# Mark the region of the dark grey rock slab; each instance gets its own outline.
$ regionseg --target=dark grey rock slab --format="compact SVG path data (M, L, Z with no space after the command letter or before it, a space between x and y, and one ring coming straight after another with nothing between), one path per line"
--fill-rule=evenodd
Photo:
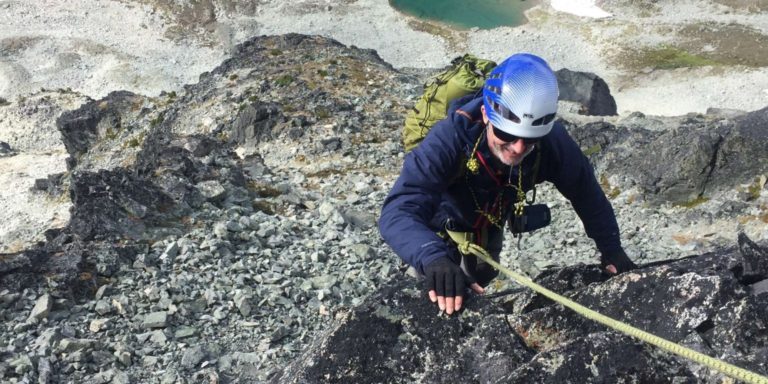
M560 99L565 100L579 102L583 107L582 114L589 115L617 115L617 106L615 100L611 94L608 84L601 78L593 73L572 71L566 68L556 71L560 95Z
M521 289L483 297L471 296L464 311L450 317L439 315L417 282L409 280L395 280L342 317L327 334L314 342L299 358L271 382L317 383L322 382L413 382L436 383L453 381L476 383L584 382L589 383L617 382L694 383L715 381L722 378L720 373L703 369L698 365L591 321L560 305ZM768 295L750 295L748 287L737 273L750 260L736 247L693 257L654 263L617 276L602 275L596 265L578 265L557 271L548 271L535 280L589 308L674 342L681 343L764 375L768 372L764 357L768 348L768 304ZM763 246L752 243L755 252L763 252Z

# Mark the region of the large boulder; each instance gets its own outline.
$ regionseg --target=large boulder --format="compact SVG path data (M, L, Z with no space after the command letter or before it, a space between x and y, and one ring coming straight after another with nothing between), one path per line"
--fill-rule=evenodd
M733 180L745 182L751 180L756 176L768 172L768 131L768 107L733 118L734 124L726 131L718 148L711 180L711 185L722 186L733 185Z
M174 221L174 201L161 189L152 183L138 178L123 170L117 172L105 170L97 173L76 174L72 179L71 197L75 207L71 219L69 228L80 237L86 240L107 238L114 235L134 239L141 239L145 234L148 225Z
M247 144L252 145L264 139L272 139L271 131L282 119L279 106L275 104L267 104L265 105L247 105L240 112L233 124L232 128L233 140L240 144Z
M617 106L615 100L611 94L609 87L603 79L593 73L572 71L566 68L556 71L561 100L573 101L582 104L581 114L588 115L617 115Z

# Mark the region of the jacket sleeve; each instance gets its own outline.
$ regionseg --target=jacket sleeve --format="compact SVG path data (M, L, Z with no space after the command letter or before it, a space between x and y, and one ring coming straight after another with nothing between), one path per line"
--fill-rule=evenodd
M561 125L556 124L552 131L548 143L552 146L546 151L551 153L546 169L547 173L544 178L552 182L561 194L569 200L584 226L587 235L594 240L598 249L602 253L614 252L621 249L621 244L618 225L613 209L596 179L592 165L575 142Z
M412 151L405 156L402 170L391 191L385 200L379 222L379 228L382 236L399 257L423 274L424 267L438 258L448 254L448 246L428 224L438 210L442 196L455 173L460 159L461 141L452 125L456 120L465 118L455 114L435 124L422 142Z

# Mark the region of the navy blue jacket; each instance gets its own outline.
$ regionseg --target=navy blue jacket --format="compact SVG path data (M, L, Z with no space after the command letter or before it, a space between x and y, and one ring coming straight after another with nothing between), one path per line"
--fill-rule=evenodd
M425 265L449 254L449 245L435 233L443 229L448 218L456 230L471 231L489 223L478 211L498 213L500 204L505 216L515 203L519 166L509 167L496 164L487 145L481 111L482 99L468 96L457 100L451 106L446 119L435 124L422 142L412 151L406 155L401 173L385 201L379 222L379 229L384 239L401 258L423 274ZM537 151L541 151L540 165L535 182L549 181L569 200L584 225L587 235L594 240L600 253L608 253L621 249L618 226L613 210L594 176L593 168L578 146L560 123L556 122L552 130L521 163L523 175L523 190L528 191L534 187L532 177ZM468 171L465 164L479 138L476 158L482 158L488 166L481 166L477 175Z

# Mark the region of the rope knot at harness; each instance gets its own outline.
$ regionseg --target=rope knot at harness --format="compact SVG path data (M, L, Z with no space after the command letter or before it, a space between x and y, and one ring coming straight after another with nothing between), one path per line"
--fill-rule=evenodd
M460 253L464 255L473 255L481 257L490 258L490 254L482 247L472 242L471 233L446 230L446 232L452 240L456 245Z
M466 243L458 244L457 243L457 247L459 251L459 252L465 255L470 254L470 243L468 242L464 242Z

